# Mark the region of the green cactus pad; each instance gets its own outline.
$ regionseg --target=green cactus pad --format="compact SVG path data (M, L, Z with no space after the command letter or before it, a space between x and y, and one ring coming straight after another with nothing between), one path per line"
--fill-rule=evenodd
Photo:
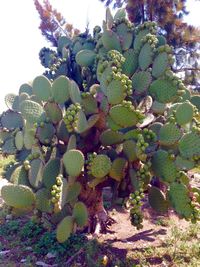
M28 178L28 174L24 167L25 166L20 166L16 168L13 172L10 179L10 182L14 184L18 185L22 184L21 185L31 186L30 185Z
M72 216L68 216L64 218L58 225L56 231L56 237L59 243L64 243L70 236L73 231L74 224L74 220Z
M125 57L125 61L122 66L122 72L128 76L131 77L136 70L138 66L138 53L136 53L133 49L129 49L122 55Z
M85 113L84 114L83 110L81 110L77 113L77 117L76 128L75 127L76 132L81 133L83 133L88 130L89 127Z
M80 51L76 54L76 60L77 64L78 64L83 67L87 67L91 66L94 62L96 55L94 51L85 49Z
M94 177L98 178L102 178L106 176L109 172L111 168L111 161L109 157L105 155L97 155L92 162L90 169L91 169L91 173Z
M5 103L8 108L12 110L17 111L19 110L19 96L18 96L14 94L7 94L5 97Z
M68 132L65 124L63 120L61 120L57 127L56 132L57 138L65 143L67 143L69 139L69 132Z
M50 123L44 123L43 126L38 127L37 129L36 136L41 143L43 144L47 144L51 143L53 137L55 133L55 129L53 125Z
M70 81L67 77L63 76L60 76L56 79L55 79L52 85L52 94L53 98L56 103L61 104L65 103L69 98L70 95L69 95Z
M159 53L154 60L152 68L152 75L156 78L157 78L162 75L163 75L166 70L168 66L168 54L165 52L161 52L163 53Z
M162 181L170 183L174 182L176 180L177 170L174 162L169 157L169 156L168 152L160 149L153 155L152 162L152 168L155 175L162 179Z
M138 60L140 68L143 70L145 70L149 67L152 62L153 56L153 51L149 43L146 43L142 48L139 54Z
M48 118L50 119L52 123L56 124L60 122L61 121L63 116L62 111L58 104L54 103L47 102L44 107L44 109Z
M124 142L123 145L123 152L128 160L128 161L132 162L136 160L137 159L136 150L136 142L132 140L128 140Z
M18 131L15 136L15 145L17 149L18 150L22 150L24 143L24 139L23 132L22 131Z
M130 33L128 26L124 23L121 23L117 25L116 30L117 35L118 35L121 42L122 49L126 51L127 50L129 49L132 44L133 39L133 35L131 31Z
M48 99L52 96L51 89L51 82L44 76L39 76L35 78L33 82L33 93L42 101L48 101Z
M82 106L86 115L88 115L92 114L97 113L98 109L97 106L97 102L95 98L91 95L84 97L81 102L81 106Z
M87 225L88 219L88 213L87 208L83 202L77 202L74 206L73 213L72 215L75 221L79 227L85 227L83 226Z
M60 38L59 36L58 43L58 50L61 54L63 50L63 48L68 47L71 43L71 39L70 38L65 36L61 36Z
M186 101L187 100L191 100L191 91L190 90L185 88L184 92L181 97L182 97L182 102Z
M108 146L116 144L122 143L124 138L123 139L123 134L119 132L108 129L104 131L100 136L100 140L102 145L104 146Z
M109 83L108 78L108 77L112 76L112 70L111 66L109 66L105 68L99 80L100 82L102 92L106 95L106 89Z
M154 102L153 100L152 108L151 106L152 111L154 114L158 114L160 115L164 114L165 111L167 107L167 104L161 103L155 100Z
M193 211L191 206L190 203L191 201L189 197L189 192L186 186L180 183L175 183L175 182L171 184L170 187L168 195L169 195L169 199L173 207L176 211L178 213L183 216L183 217L188 218L191 216Z
M30 100L26 100L22 102L20 106L20 109L23 116L29 123L34 123L39 122L43 120L45 116L43 107L40 104Z
M29 96L33 95L33 93L32 86L30 84L24 83L26 84L22 84L19 89L19 95L22 95L20 94L25 93L29 95Z
M161 127L159 134L159 141L161 145L168 146L176 144L181 137L182 135L180 130L175 124L169 123L167 123Z
M56 178L59 174L60 173L61 163L59 158L56 158L49 160L44 167L43 174L43 176L42 181L46 188L48 188L50 190L52 187L56 182Z
M29 126L29 123L26 123L24 130L24 145L26 149L31 149L32 147L37 141L35 137L35 129L31 127L33 127L33 126L31 123Z
M23 118L22 118L21 114L11 110L9 110L7 111L2 113L1 117L0 118L0 123L1 127L4 127L8 129L8 130L12 130L18 128L22 128L24 124Z
M37 191L35 195L36 199L36 208L42 212L46 212L48 213L52 212L53 208L51 201L51 196L48 189L44 188L42 188Z
M67 147L67 151L71 150L76 149L76 146L77 140L75 135L71 135L69 139Z
M190 159L194 157L192 156L200 156L200 135L190 132L192 133L187 133L184 135L183 136L179 142L179 150L182 157L185 158Z
M133 90L138 94L144 93L146 91L150 84L152 80L151 74L149 72L145 71L138 71L140 72L136 72L133 76L132 78L132 82Z
M126 107L122 106L124 105L118 104L120 105L116 105L111 108L109 113L112 120L117 124L122 126L123 127L128 127L135 126L138 122L138 118L134 110L130 110Z
M125 93L122 85L120 81L116 80L114 80L110 82L108 86L106 91L106 95L108 99L108 102L113 105L121 103L125 98L126 97L126 93Z
M136 50L140 49L140 48L142 45L142 39L150 32L146 29L140 31L139 32L136 36L134 42L134 49Z
M32 187L33 187L37 189L39 189L42 185L42 181L44 166L44 164L41 159L37 158L39 159L35 159L31 161L30 166L31 164L31 169L29 171L28 175L29 181Z
M102 40L104 47L108 50L117 50L121 52L121 48L120 41L116 33L111 30L105 30L102 35Z
M109 176L116 180L120 182L124 177L125 173L125 169L127 165L127 161L123 158L121 157L116 158L112 163L112 166L110 172L109 171Z
M4 185L1 190L1 195L6 204L12 207L18 208L21 209L25 209L29 208L33 206L35 202L35 196L33 192L29 187L23 185L19 185L9 184L8 185Z
M177 107L175 115L177 123L180 125L183 125L192 121L194 114L194 107L191 103L187 102L183 103Z
M121 126L114 122L110 116L106 116L108 117L106 119L108 128L109 128L114 131L117 131L122 128Z
M197 108L200 112L200 96L199 95L195 95L191 97L190 102L197 107Z
M15 146L15 140L12 136L11 138L6 139L3 145L2 144L2 149L3 153L10 155L15 154L17 150Z
M167 41L165 37L161 35L159 35L157 36L158 42L157 46L159 46L157 47L165 45L167 42Z
M164 194L159 188L152 186L151 186L148 192L148 200L151 207L156 211L160 213L164 213L167 212L168 208L168 203Z
M70 184L67 185L66 200L67 204L69 202L75 202L73 201L77 200L78 197L80 193L82 188L80 183L78 182L74 182L76 183Z
M157 79L150 85L149 92L153 98L159 102L163 103L167 103L171 102L175 100L177 96L178 87L175 85L173 85L172 81L165 79Z
M185 159L180 156L177 156L175 161L176 167L180 170L185 170L187 171L193 169L195 166L195 162L190 160Z
M75 177L79 176L83 168L84 164L84 156L82 152L78 150L74 149L73 149L66 152L63 157L63 162L66 170L69 175L70 176Z
M73 80L71 81L70 82L69 92L71 100L74 104L78 103L82 103L80 102L82 101L80 91L78 85Z

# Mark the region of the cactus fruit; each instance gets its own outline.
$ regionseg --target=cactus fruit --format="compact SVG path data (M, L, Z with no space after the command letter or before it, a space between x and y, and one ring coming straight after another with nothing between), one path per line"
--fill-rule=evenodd
M98 223L105 229L107 215L102 204L102 193L105 187L110 186L113 203L119 199L129 209L131 222L137 229L141 229L143 217L141 206L143 202L144 194L148 194L149 205L158 212L166 212L170 206L183 217L194 222L200 219L199 212L199 190L190 184L190 176L186 173L200 164L200 124L199 119L200 99L199 95L192 95L180 78L172 72L173 52L163 36L157 35L156 23L147 21L136 27L126 19L126 10L120 9L114 17L108 9L102 29L98 26L94 28L93 34L86 32L73 37L63 36L58 40L55 50L43 48L40 53L41 63L46 69L43 75L37 76L30 84L25 83L20 87L18 95L9 94L4 98L8 109L0 115L0 148L3 155L15 154L16 164L8 169L6 177L11 183L2 187L2 197L7 204L19 210L34 209L48 215L51 221L57 223L57 240L63 243L75 230L85 226L94 231ZM152 185L155 179L166 188L165 192ZM193 196L198 192L198 197Z

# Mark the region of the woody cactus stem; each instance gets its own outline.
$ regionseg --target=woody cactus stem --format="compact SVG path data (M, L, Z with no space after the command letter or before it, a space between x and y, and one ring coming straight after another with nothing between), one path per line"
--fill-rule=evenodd
M18 95L8 94L4 99L9 109L1 114L0 121L0 144L3 155L15 154L17 163L9 169L6 176L10 183L2 188L1 194L5 202L14 209L26 211L32 209L48 215L51 221L57 224L57 240L62 243L77 229L88 227L91 232L105 231L111 221L103 206L102 193L105 187L110 187L113 203L122 201L129 208L131 223L138 229L142 229L142 199L147 194L150 206L158 212L163 213L172 207L183 218L195 222L200 219L200 190L192 185L187 172L200 164L200 96L192 96L181 80L172 71L171 66L173 62L173 48L167 45L164 37L157 34L156 23L148 22L136 27L128 21L124 10L118 10L114 17L108 9L103 27L95 26L92 36L87 32L72 38L62 36L59 40L57 50L43 49L40 53L41 62L47 68L44 74L35 78L31 83L25 83L20 87ZM160 186L156 186L155 179Z

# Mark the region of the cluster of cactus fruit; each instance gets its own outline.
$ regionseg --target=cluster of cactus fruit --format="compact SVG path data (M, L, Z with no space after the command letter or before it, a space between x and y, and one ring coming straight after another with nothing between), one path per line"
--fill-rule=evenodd
M1 191L4 201L15 210L35 210L39 216L47 213L51 221L57 225L57 240L63 242L77 229L87 227L95 218L95 208L100 199L90 198L94 191L101 195L104 187L110 186L113 191L113 203L121 198L123 203L129 202L131 221L139 230L142 226L142 198L147 199L151 207L162 214L172 208L183 218L195 222L200 219L200 190L192 185L188 172L200 164L200 96L191 94L178 77L170 70L173 59L172 48L167 45L164 37L157 34L156 23L148 22L136 27L127 20L125 10L119 9L113 18L108 8L102 28L96 26L91 36L87 31L71 39L65 36L60 37L56 51L45 48L40 51L41 64L47 69L44 74L35 78L32 83L23 84L19 90L19 95L9 94L4 98L9 109L0 116L0 144L3 155L15 155L16 163L9 168L9 172L6 176L10 183L4 186ZM155 181L163 186L156 186ZM97 208L96 213L102 212Z

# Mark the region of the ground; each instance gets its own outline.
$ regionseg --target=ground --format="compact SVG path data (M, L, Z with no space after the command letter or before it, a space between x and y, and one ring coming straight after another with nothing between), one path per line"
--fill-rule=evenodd
M129 218L129 213L124 209L118 206L114 207L109 211L109 215L116 221L111 227L107 234L101 234L97 236L87 235L81 235L72 236L69 242L62 245L56 243L55 234L46 230L42 227L30 221L30 216L25 217L10 217L7 210L1 200L0 217L0 267L13 267L44 266L48 267L52 266L63 267L95 267L106 266L110 267L159 266L169 266L173 267L177 266L200 267L200 223L194 225L178 218L171 210L167 216L161 216L157 214L150 209L145 210L144 228L138 232L131 224ZM198 182L198 178L195 182Z

